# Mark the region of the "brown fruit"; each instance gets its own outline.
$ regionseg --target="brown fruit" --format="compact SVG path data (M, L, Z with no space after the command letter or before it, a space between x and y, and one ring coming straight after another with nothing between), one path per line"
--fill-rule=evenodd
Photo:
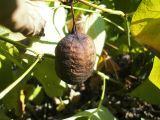
M78 34L70 34L62 39L58 44L55 50L55 69L58 76L67 83L70 84L75 84L82 83L88 79L91 75L93 71L93 68L95 63L96 55L95 46L93 41L88 35L80 33L76 33Z

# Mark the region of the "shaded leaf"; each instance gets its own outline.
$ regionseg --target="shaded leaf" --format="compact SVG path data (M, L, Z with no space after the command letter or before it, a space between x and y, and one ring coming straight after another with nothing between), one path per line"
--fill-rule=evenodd
M5 111L0 110L0 116L1 120L10 120L10 118L3 112Z
M63 93L65 89L66 88L65 83L64 83L58 78L56 74L54 69L55 65L54 63L54 59L48 58L44 58L44 59L39 65L38 63L34 70L34 75L39 81L43 86L44 89L48 96L53 97L57 96L61 96ZM62 86L62 82L63 84Z
M149 80L147 80L145 81L130 93L131 96L139 97L139 98L144 100L148 102L154 104L158 104L159 106L160 102L160 90Z

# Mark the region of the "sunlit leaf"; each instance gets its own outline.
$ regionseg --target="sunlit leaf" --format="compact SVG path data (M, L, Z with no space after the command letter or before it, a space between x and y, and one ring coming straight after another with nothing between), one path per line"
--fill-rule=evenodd
M101 16L101 15L97 13L95 13L91 14L91 15L87 17L85 24L85 31L88 35L92 36L91 37L94 41L96 49L96 53L97 55L95 69L96 69L99 57L100 56L105 42L106 36L105 28L105 24L104 20L100 18Z
M6 28L2 26L0 26L0 35L9 35L7 34L11 31Z
M55 55L55 48L57 44L59 41L60 40L64 37L64 30L66 19L67 14L65 9L62 7L59 8L55 10L55 11L45 6L41 6L43 7L39 10L44 11L42 13L43 18L45 18L46 22L45 28L44 30L45 36L43 36L39 39L35 38L31 38L31 40L35 41L32 44L31 49L32 49L38 53L41 54L47 53L48 54Z
M160 27L159 23L160 25L160 1L158 0L142 0L142 1L139 6L137 10L134 14L132 19L131 30L132 34L138 42L146 46L151 50L157 54L159 55L160 49L160 33L159 31Z
M6 50L1 47L0 48L0 53L2 54L6 57L12 62L16 64L19 68L23 69L23 67L17 59L9 54Z
M116 119L110 112L107 108L103 107L101 107L98 112L94 113L93 116L92 115L91 120L116 120ZM89 116L93 114L92 113L97 109L91 109L84 111L77 114L71 117L64 119L65 120L78 120L76 119L81 120L86 120L84 119L88 120L85 118L91 117Z
M34 90L32 94L29 96L29 100L32 101L37 97L40 92L41 92L42 88L41 86L37 86Z
M61 38L65 37L64 30L64 26L66 23L67 12L63 7L59 7L59 8L55 10L53 18L53 22L56 30L58 33L60 37Z
M160 89L160 59L156 57L154 59L153 67L151 72L149 76L149 80L158 88Z

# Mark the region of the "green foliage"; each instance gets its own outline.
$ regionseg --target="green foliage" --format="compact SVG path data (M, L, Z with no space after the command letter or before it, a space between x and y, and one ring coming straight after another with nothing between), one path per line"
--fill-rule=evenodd
M150 0L142 0L142 1L138 8L134 14L132 19L131 30L132 33L135 38L135 40L144 45L150 50L158 56L159 56L160 49L159 48L159 40L160 36L159 31L159 26L160 20L159 22L160 14L159 16L160 8L160 1ZM155 104L159 104L159 90L158 90L160 87L159 80L160 82L159 69L159 59L156 57L155 56L154 63L154 64L151 72L149 76L149 80L145 80L147 81L141 84L143 85L138 86L131 94L135 96L137 96L145 100ZM154 99L155 98L157 99Z
M56 96L62 96L64 92L67 88L67 84L60 80L57 76L54 69L54 50L57 43L60 39L64 37L67 31L66 30L64 31L65 27L66 17L67 13L64 7L58 7L53 11L48 10L48 12L50 12L48 16L45 16L48 22L47 21L45 32L45 36L40 38L40 40L36 38L28 38L34 42L32 43L27 41L29 40L23 38L25 38L25 37L18 33L13 33L6 29L2 28L2 35L4 35L4 30L8 32L9 33L4 36L14 41L11 43L17 45L16 41L21 41L21 40L29 46L27 50L24 55L22 48L20 50L19 47L24 47L22 46L15 46L19 49L14 50L14 51L9 49L6 52L6 48L5 46L1 46L1 50L0 51L3 55L2 57L1 55L1 71L3 86L1 83L1 90L3 90L23 73L35 60L35 53L38 54L45 54L43 60L35 66L32 72L33 72L31 76L36 78L41 84L43 88L47 95L53 98ZM86 22L85 27L86 32L92 37L95 43L97 48L97 54L100 55L104 45L106 33L105 32L105 26L104 21L100 18L100 14L93 14L88 17L87 18ZM22 85L21 83L13 89L3 98L4 102L8 108L9 109L15 109L18 116L21 112L19 104L20 90L27 90L28 95L27 93L26 95L27 99L32 100L34 100L38 94L34 97L35 93L36 87L33 86L29 89L25 89L28 85L27 80L31 78L27 77L25 82L22 78ZM13 62L16 66L15 70L12 70ZM16 58L10 54L14 54L18 57ZM98 29L100 24L102 29ZM16 77L12 77L14 73L16 73L14 76ZM97 42L101 40L101 43ZM8 51L12 51L9 54ZM3 44L6 45L5 41ZM9 74L4 74L7 72ZM14 99L9 99L11 97ZM13 81L8 81L8 80L12 80ZM97 60L98 62L98 58L97 56ZM30 76L30 74L27 75ZM61 24L58 23L60 22Z
M156 72L159 71L160 66L160 62L159 58L155 57L154 60L153 67L149 77L149 79L159 90L160 88L160 72Z
M4 111L1 111L0 109L0 115L2 120L10 120L10 118L5 115Z
M63 120L72 120L70 119L75 120L88 120L90 117L90 120L116 120L116 118L111 114L107 108L102 106L99 110L100 111L95 112L97 113L91 114L97 109L91 109L81 112L80 112L77 114L69 118Z
M36 77L43 86L44 90L46 91L47 95L51 97L58 96L62 96L64 91L66 87L65 83L62 82L60 80L57 76L54 69L54 60L50 58L44 58L43 61L34 68L34 72L33 72L35 77ZM61 82L61 84L59 83Z
M68 104L73 104L67 91L73 88L57 77L55 70L54 56L55 54L55 47L60 40L69 33L71 25L67 25L68 21L71 20L72 13L67 9L71 7L57 2L54 4L50 2L46 4L51 8L44 7L43 12L49 14L43 14L43 16L46 20L45 35L39 38L35 37L27 38L19 33L13 33L4 27L0 27L0 78L0 95L5 108L6 109L0 109L0 118L5 120L10 119L6 114L6 111L13 110L16 116L20 117L24 113L22 106L30 102L37 105L43 102L48 102L45 97L51 98L53 100L60 99L60 103L54 101L56 105L57 113L66 109ZM131 96L139 98L153 104L160 104L160 96L159 98L160 90L160 60L155 56L153 67L148 78L148 75L152 61L153 54L149 53L145 54L147 50L142 46L133 41L134 39L148 47L152 51L159 55L160 50L159 35L160 2L155 0L133 0L104 0L100 1L95 1L91 4L79 2L75 4L75 15L83 14L83 20L78 22L82 22L84 27L84 33L88 34L93 39L95 44L97 57L96 60L95 71L99 71L98 66L100 66L98 61L100 57L103 57L102 51L104 50L107 54L103 59L106 69L112 69L106 65L106 61L112 57L116 57L119 55L127 54L131 56L130 63L133 67L126 69L131 71L130 74L135 75L137 79L141 80L140 84L134 89L128 92ZM101 106L105 96L105 91L107 87L105 79L109 80L117 74L118 68L114 68L115 75L110 72L108 77L104 74L107 70L102 73L96 72L103 80L102 94L97 108L89 109L84 111L80 108L73 116L63 119L66 120L113 120L117 119L107 107ZM138 62L137 58L144 52L146 59L140 59ZM118 84L124 83L124 79L120 81L118 77L114 80ZM2 95L9 88L14 84L18 79L18 83L13 86L9 91ZM106 8L92 5L94 4L104 5ZM65 103L63 99L69 100L69 103ZM118 94L127 94L120 91ZM113 68L115 62L111 62ZM19 98L25 97L24 101ZM143 65L136 65L139 63L143 63ZM133 37L131 37L130 29L131 30ZM21 94L22 90L25 93ZM89 104L92 101L88 100ZM132 19L132 12L134 12ZM123 65L122 67L119 69L123 69Z
M156 0L142 0L142 1L138 8L133 16L132 20L132 24L131 27L132 33L136 40L137 41L142 44L148 47L149 48L158 55L160 51L159 45L160 46L159 40L160 36L159 32L160 26L159 27L160 19L160 13L159 15L160 7L160 1Z
M106 35L105 27L105 23L103 19L101 19L101 15L97 13L94 13L92 14L88 17L87 18L85 24L85 32L89 35L90 35L92 39L93 39L95 44L97 57L96 58L96 62L95 69L96 69L99 57L100 56L103 49L104 43L105 43Z
M159 106L160 102L160 95L159 97L160 92L158 88L149 80L146 80L134 90L130 93L130 95L138 97L141 99L142 99L148 102L154 104L158 104Z

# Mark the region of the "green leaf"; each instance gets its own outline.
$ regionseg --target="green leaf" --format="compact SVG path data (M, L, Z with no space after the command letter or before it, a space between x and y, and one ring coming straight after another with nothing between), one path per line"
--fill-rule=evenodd
M56 74L54 69L55 65L54 63L54 59L50 58L44 58L42 62L35 67L34 71L34 75L39 81L43 86L44 89L48 96L53 97L58 96L62 96L62 95L66 88L66 84L59 79Z
M0 26L0 35L9 35L7 34L11 31L6 28L2 26Z
M94 113L93 116L91 118L91 120L116 120L116 119L110 112L107 108L103 107L101 107L98 112ZM92 115L92 114L96 109L97 108L93 109L90 109L79 113L71 117L64 119L65 120L89 120L86 118L90 117L90 115Z
M149 76L149 80L158 88L160 89L160 59L157 57L155 57L154 60L153 67L151 72Z
M13 70L12 68L12 64L9 60L5 59L7 60L1 61L2 65L2 68L0 70L0 74L1 78L0 81L0 85L1 91L5 89L7 87L19 77L19 73L20 75L22 70L18 71L20 70ZM21 84L18 85L9 92L2 100L3 104L5 105L7 109L13 109L15 110L15 114L18 115L20 115L21 114L20 109L20 105L19 101L20 103L19 99L20 91Z
M101 19L101 14L96 13L92 13L91 15L87 17L85 24L85 31L94 41L96 49L96 53L97 55L95 69L96 69L99 57L100 56L103 49L104 44L105 42L106 36L105 27L105 23L103 19Z
M53 18L53 22L56 30L58 33L60 37L61 38L65 37L64 31L64 27L66 23L67 13L66 15L67 11L63 8L65 7L59 7L59 8L55 10Z
M31 38L32 41L34 41L31 46L30 48L40 54L44 54L44 53L48 54L55 55L55 48L57 44L64 36L64 30L66 19L67 13L63 7L61 7L57 9L54 12L53 10L48 8L49 7L44 7L44 10L43 8L42 6L41 11L43 10L43 12L41 12L46 14L43 14L43 18L45 18L46 22L45 28L44 30L45 36L41 37L40 39L36 38ZM29 53L30 55L30 52Z
M160 51L160 41L159 43L160 37L160 31L159 33L160 25L160 1L158 0L142 0L142 1L139 6L137 10L134 14L132 19L131 28L132 35L135 37L135 40L151 49L154 52L160 55L159 53Z
M0 116L1 120L10 120L10 118L6 115L4 111L0 110Z
M153 104L158 104L159 106L160 102L160 69L159 71L160 65L160 60L157 56L156 58L155 56L153 66L151 72L149 76L149 80L147 80L139 86L134 90L131 93L132 96L135 96L140 97L140 98L145 100Z
M153 104L157 104L160 105L160 90L149 80L147 80L145 81L130 93L131 96L139 97L141 99Z
M0 48L0 53L4 55L6 57L11 61L16 64L19 68L23 69L23 67L19 61L14 57L7 52L6 50L1 47Z

